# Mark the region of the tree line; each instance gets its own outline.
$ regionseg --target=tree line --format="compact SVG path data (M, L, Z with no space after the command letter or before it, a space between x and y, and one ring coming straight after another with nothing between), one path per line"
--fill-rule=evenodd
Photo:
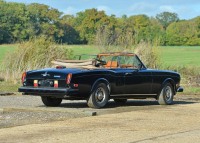
M87 9L84 11L79 12L75 15L66 15L56 9L43 4L34 3L26 5L22 3L8 2L0 0L0 44L7 43L14 43L28 40L34 37L43 35L51 38L60 43L75 44L91 44L112 45L117 45L128 46L137 44L142 41L155 42L159 45L200 45L200 16L189 20L181 20L176 13L166 12L159 13L154 17L149 17L143 14L137 15L117 17L114 15L108 15L103 11L99 11L96 9Z

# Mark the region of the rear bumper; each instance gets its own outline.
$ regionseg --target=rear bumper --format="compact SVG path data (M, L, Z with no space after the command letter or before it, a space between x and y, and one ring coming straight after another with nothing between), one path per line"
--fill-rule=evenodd
M183 92L184 90L184 88L180 86L177 88L177 92Z
M18 88L18 92L22 92L24 96L25 95L31 95L46 96L50 96L64 98L68 96L70 96L77 95L79 90L78 89L64 88L60 88L44 87L46 88L42 87L43 88L37 87L38 88L32 87L25 87L21 86L23 87Z

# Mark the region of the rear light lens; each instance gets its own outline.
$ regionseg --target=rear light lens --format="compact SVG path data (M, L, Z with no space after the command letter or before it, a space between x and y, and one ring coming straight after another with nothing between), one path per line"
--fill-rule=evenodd
M54 80L54 88L58 88L58 80Z
M69 73L67 76L66 80L66 84L70 84L72 77L72 73Z
M38 80L34 80L34 87L38 87Z
M25 71L22 75L21 82L22 80L22 85L25 81L26 77L26 73Z

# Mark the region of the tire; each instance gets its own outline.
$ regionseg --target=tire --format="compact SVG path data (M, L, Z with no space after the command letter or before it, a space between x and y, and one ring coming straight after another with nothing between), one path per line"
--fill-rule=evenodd
M121 104L125 104L127 101L127 99L114 99L115 103Z
M170 83L166 83L163 87L158 97L158 103L161 105L169 105L173 103L174 92L173 91L172 85Z
M101 83L97 85L92 92L88 100L87 99L87 104L89 107L98 109L104 107L107 103L109 99L109 90L106 84L102 83Z
M45 97L46 96L42 97L44 96L41 97L43 104L44 102L44 105L51 107L56 107L60 105L62 101L63 100L59 98Z

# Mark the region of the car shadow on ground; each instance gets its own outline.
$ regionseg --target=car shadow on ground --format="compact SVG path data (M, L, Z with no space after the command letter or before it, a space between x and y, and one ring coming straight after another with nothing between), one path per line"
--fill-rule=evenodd
M125 102L127 103L116 103L113 101L109 102L107 106L104 108L112 108L121 107L119 106L124 107L147 107L147 108L151 106L161 106L163 105L158 105L160 104L156 101L150 101L146 100L142 101L136 100L131 100L129 101ZM189 104L193 104L197 102L187 101L174 101L173 105Z
M162 106L160 105L159 105L157 101L153 101L143 100L142 101L138 100L129 100L125 103L116 103L113 101L109 101L105 107L103 109L115 108L120 107L141 107L158 106ZM78 101L79 102L75 101L70 101L72 102L63 103L58 107L67 108L90 108L87 105L86 101L80 101L82 102ZM194 101L174 101L174 102L173 106L174 105L191 104L198 103Z

